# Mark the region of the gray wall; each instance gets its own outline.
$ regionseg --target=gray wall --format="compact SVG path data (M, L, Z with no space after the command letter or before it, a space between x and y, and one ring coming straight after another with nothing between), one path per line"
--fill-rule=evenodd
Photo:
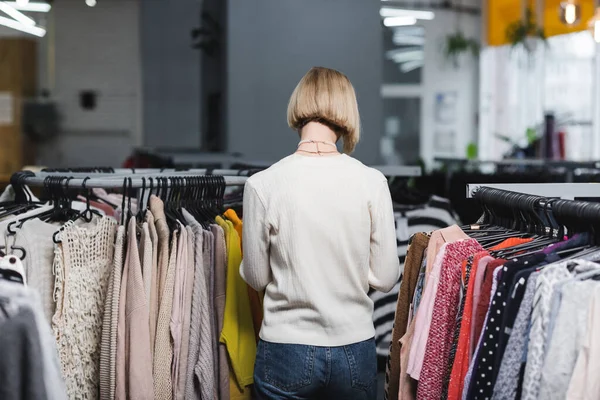
M143 70L142 74L144 145L154 147L199 147L201 142L200 129L200 51L192 48L191 31L199 25L200 20L201 0L145 0L140 2L140 24L141 30L140 41Z
M49 89L53 100L57 104L61 119L61 134L55 141L40 146L38 150L38 164L53 166L76 166L120 165L130 152L133 147L141 143L142 130L141 121L141 99L139 39L139 0L99 0L96 7L90 8L82 1L55 1L50 14L37 16L47 19L48 32L45 38L39 40L39 88ZM82 90L92 90L97 92L97 107L92 110L85 110L80 106L79 95Z
M380 26L379 1L362 0L228 0L228 50L227 95L228 109L227 126L229 150L239 152L252 159L267 160L276 160L294 151L299 138L286 126L286 111L288 99L296 84L309 68L316 65L336 68L348 75L356 89L362 120L362 138L355 155L365 163L375 163L379 162L379 139L381 135L382 103L380 92L382 80L382 32Z

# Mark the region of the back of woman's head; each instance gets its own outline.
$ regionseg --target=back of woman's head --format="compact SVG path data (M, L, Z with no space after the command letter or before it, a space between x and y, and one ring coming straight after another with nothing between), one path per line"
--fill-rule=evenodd
M312 67L299 82L291 96L288 106L287 115L288 125L299 132L308 122L315 121L327 125L343 140L343 147L344 153L349 154L353 152L359 140L360 134L360 119L355 91L349 79L342 73L336 70L322 67Z

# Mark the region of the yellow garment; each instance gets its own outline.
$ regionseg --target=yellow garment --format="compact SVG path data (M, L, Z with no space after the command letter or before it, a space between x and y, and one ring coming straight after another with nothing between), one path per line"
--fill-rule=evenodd
M253 375L256 352L256 344L250 306L248 300L246 284L242 279L239 273L241 261L241 249L239 236L231 222L217 216L216 221L218 225L222 227L225 232L227 251L227 267L226 300L223 327L220 338L220 342L226 345L233 373L231 377L235 379L239 387L237 391L253 383ZM231 391L230 395L233 400L235 394Z
M247 286L247 292L251 310L256 341L258 342L263 319L263 304L264 292L258 292L248 285ZM242 239L243 224L234 209L228 209L224 214L226 218L233 223L234 228L239 235L240 239ZM242 243L242 253L243 251L243 241Z

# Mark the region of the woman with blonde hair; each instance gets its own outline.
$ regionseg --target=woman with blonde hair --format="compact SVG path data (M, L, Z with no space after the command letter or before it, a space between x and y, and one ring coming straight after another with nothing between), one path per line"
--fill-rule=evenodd
M368 295L369 287L387 292L397 283L400 274L392 202L386 178L379 171L367 167L349 155L358 143L360 134L360 120L354 88L346 76L335 70L315 66L302 78L291 96L287 113L288 125L299 133L300 139L296 152L247 180L244 193L244 221L243 230L244 258L240 272L245 281L256 290L264 292L264 319L261 329L254 375L255 393L258 399L375 399L377 366L372 317L373 304ZM344 154L338 152L336 144L341 138Z

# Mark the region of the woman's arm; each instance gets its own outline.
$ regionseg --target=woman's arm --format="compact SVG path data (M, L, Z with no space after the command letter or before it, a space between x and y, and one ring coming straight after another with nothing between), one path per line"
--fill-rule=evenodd
M251 181L247 181L244 191L243 212L243 260L239 270L242 277L251 287L260 292L271 282L272 278L269 260L269 229L266 216L266 208L256 189L252 186Z
M387 180L383 179L379 185L370 209L371 217L370 269L369 272L369 285L375 289L384 292L389 292L398 281L400 274L400 270L396 238L396 234L392 200L388 185Z

